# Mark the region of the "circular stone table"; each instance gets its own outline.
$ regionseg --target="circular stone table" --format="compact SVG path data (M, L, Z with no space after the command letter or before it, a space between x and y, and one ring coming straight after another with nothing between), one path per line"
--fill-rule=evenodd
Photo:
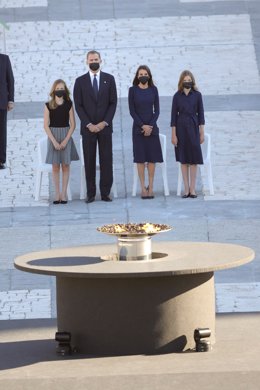
M211 329L210 343L215 344L215 304L214 271L235 267L251 261L254 257L254 251L247 247L229 244L201 242L153 242L153 259L145 261L121 261L111 260L116 250L116 245L102 245L57 249L26 254L15 259L15 267L23 271L56 276L57 300L57 317L58 331L71 332L71 344L80 352L89 354L110 355L165 353L186 350L196 346L193 337L194 329L198 327Z

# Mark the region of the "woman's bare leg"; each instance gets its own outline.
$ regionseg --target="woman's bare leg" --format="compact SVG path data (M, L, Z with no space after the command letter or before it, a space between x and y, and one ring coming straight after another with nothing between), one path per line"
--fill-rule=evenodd
M195 195L196 193L195 189L196 187L196 182L197 168L197 164L196 166L195 164L190 166L190 194Z
M148 163L148 171L149 183L148 196L153 196L153 185L154 181L155 167L155 163Z
M67 190L69 178L70 170L70 165L66 164L62 164L62 187L61 200L66 201L67 199Z
M189 182L189 165L187 164L181 164L181 168L183 179L184 187L184 191L185 195L188 195L190 193Z
M139 178L141 187L142 196L147 196L147 191L145 187L145 163L137 163L137 167L138 173Z
M53 180L55 192L55 199L56 201L60 200L60 164L53 164L52 167Z

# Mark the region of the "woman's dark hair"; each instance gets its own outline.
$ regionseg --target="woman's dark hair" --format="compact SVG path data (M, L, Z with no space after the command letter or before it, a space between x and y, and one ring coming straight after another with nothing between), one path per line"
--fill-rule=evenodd
M138 74L140 70L145 70L148 74L149 78L148 83L149 87L154 86L154 84L151 72L148 66L146 65L140 65L137 70L133 81L133 85L135 86L139 85Z

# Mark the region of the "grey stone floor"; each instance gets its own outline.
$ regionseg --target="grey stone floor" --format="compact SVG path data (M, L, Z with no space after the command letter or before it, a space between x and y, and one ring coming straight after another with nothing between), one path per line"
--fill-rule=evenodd
M259 330L259 313L235 314L217 315L216 327L217 337L217 342L212 351L207 353L196 353L192 352L157 355L115 356L111 357L105 356L96 357L76 355L69 357L60 357L55 354L56 345L53 337L56 327L55 320L38 320L0 321L0 328L2 336L1 345L1 352L5 359L0 359L0 388L4 390L28 390L41 389L55 390L59 389L70 390L128 390L132 389L141 390L170 390L174 389L191 390L216 390L220 388L224 390L258 390L260 377L259 364L259 352L260 340L258 336Z

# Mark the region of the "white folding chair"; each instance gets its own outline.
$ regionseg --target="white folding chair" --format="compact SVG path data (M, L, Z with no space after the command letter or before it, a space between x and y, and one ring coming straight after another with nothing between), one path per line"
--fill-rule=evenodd
M166 151L166 136L163 134L159 133L159 135L162 151L163 159L163 163L160 163L162 174L164 189L164 194L165 196L169 196L169 191L167 175L167 170ZM133 183L132 196L136 197L137 190L138 174L137 165L138 164L134 163L133 170Z
M214 195L213 176L212 176L211 155L211 138L209 133L205 133L205 138L204 143L201 145L202 151L204 165L199 165L199 168L202 174L207 176L207 182L210 195ZM182 187L183 179L181 169L181 165L182 164L178 163L179 167L178 168L178 177L177 192L177 196L180 196Z
M36 170L36 174L35 195L35 201L39 201L42 182L42 176L44 172L51 173L52 171L52 165L50 164L45 163L45 161L47 153L47 145L48 137L43 137L38 141L37 146L37 156L38 158ZM70 181L69 181L67 190L68 200L72 200L72 198L70 186Z
M82 138L80 138L80 153L81 171L81 175L80 194L80 199L85 199L86 197L86 184L85 167L83 149ZM115 178L115 174L114 165L113 166L113 182L112 189L114 198L117 198L118 196L116 182ZM97 171L98 170L100 170L100 166L98 163L96 166Z

